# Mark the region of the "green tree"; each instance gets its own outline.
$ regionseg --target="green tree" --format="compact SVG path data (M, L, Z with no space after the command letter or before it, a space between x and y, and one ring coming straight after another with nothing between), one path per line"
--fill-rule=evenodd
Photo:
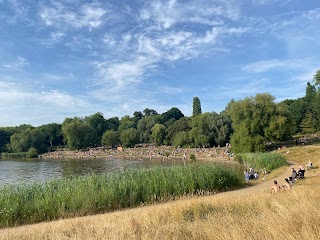
M98 112L94 114L86 117L84 119L84 123L86 123L90 126L96 131L95 136L96 137L94 141L93 140L93 145L99 145L99 144L101 141L102 136L107 129L108 126L107 121L103 116L103 114L99 112Z
M198 97L194 97L193 100L193 116L194 116L198 115L202 113L200 99Z
M60 124L55 123L52 123L48 124L42 125L38 128L45 134L46 138L46 145L51 149L55 146L63 145L63 137L61 129L62 125Z
M12 135L14 135L4 129L1 129L0 127L0 152L2 152L6 151L6 145L10 143L10 136Z
M150 143L151 137L151 130L155 124L160 123L160 116L158 115L146 115L138 122L137 127L137 128L139 135L140 142L145 143Z
M267 141L271 141L288 140L288 136L292 135L293 122L288 113L282 108L278 108L274 101L274 97L266 93L264 94L258 94L254 97L246 98L244 100L240 100L231 104L229 111L231 118L234 132L231 138L231 143L235 152L246 152L265 151L265 145ZM290 132L284 132L281 127L283 127Z
M79 149L87 148L88 147L95 146L96 144L96 130L91 126L87 123L84 123L82 119L76 117L72 119L67 119L63 122L62 127L62 131L64 138L64 140L68 148L72 150Z
M131 128L124 130L120 135L120 140L123 146L128 147L132 147L139 142L139 134L137 130L133 128Z
M314 76L313 81L319 92L320 84L320 70L318 70Z
M45 141L46 137L44 133L38 128L27 128L27 129L19 133L17 133L13 134L10 138L10 143L11 151L16 152L27 152L32 146L36 149L38 153L42 153L47 151L47 146L46 148Z
M158 115L158 114L155 110L147 108L143 110L143 112L145 116Z
M174 137L173 142L173 146L177 147L181 146L179 147L184 147L190 144L189 135L187 131L180 131L182 132L178 132Z
M179 120L180 118L184 117L184 116L181 111L177 108L174 107L169 110L161 114L161 122L164 123L171 119Z
M113 117L108 119L107 120L107 130L111 130L111 129L115 131L119 131L118 130L120 123L119 118L117 117Z
M119 142L119 133L117 131L111 130L106 131L103 135L101 141L103 145L108 146L114 148Z
M172 144L175 138L175 135L179 133L180 132L185 131L187 132L191 130L191 118L187 117L183 117L178 120L174 122L174 124L168 127L166 133L166 140L167 144ZM179 143L178 145L180 145Z
M163 144L163 141L165 137L166 130L164 125L162 124L155 124L151 130L152 134L152 138L155 144L158 145L158 146Z
M205 113L203 114L197 115L192 118L191 123L192 130L189 132L189 136L193 146L200 147L200 146L207 147L215 145L215 132L212 126L213 116L213 114L209 113Z
M127 116L122 117L120 121L120 124L118 130L120 133L121 135L121 132L128 129L136 127L135 126L135 122L130 116L126 115Z

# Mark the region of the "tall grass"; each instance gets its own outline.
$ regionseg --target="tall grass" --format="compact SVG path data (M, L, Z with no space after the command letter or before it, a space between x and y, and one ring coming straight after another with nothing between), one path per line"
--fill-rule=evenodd
M281 154L275 153L245 153L241 154L237 154L235 158L235 160L239 162L241 164L247 167L252 167L257 171L262 171L263 169L272 170L284 165L285 165L286 161L285 157Z
M27 153L25 152L11 153L3 152L1 153L1 157L2 159L15 158L25 158L27 157Z
M184 195L208 193L218 191L222 191L241 186L242 182L242 176L235 170L221 166L209 164L192 164L187 166L160 167L149 169L142 169L128 170L103 176L95 175L71 179L66 179L39 184L11 186L0 189L0 227L13 226L24 224L63 218L77 216L99 213L136 206L145 203L152 203L160 201L164 201Z

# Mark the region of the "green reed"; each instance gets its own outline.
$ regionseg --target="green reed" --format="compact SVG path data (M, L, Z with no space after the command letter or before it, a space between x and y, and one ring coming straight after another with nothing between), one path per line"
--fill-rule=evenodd
M257 171L263 171L263 169L272 170L284 165L285 165L286 161L285 157L281 154L277 153L262 153L256 152L258 153L249 153L237 154L235 158L235 160L239 162L241 164L247 167L252 167Z
M27 157L27 153L25 152L12 153L2 152L1 154L1 158L4 159L20 158L25 158Z
M229 168L217 165L207 164L191 164L186 166L159 167L148 169L135 169L112 173L105 175L92 175L70 179L65 179L47 182L43 184L21 185L4 187L0 189L0 227L15 226L19 225L63 218L93 214L117 210L137 206L141 204L152 204L161 201L165 201L187 195L210 193L239 187L243 184L241 173Z

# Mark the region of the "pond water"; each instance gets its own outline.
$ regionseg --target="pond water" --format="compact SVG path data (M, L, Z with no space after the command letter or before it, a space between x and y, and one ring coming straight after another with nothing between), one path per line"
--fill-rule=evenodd
M87 175L91 173L100 174L106 174L113 171L122 170L132 168L159 166L163 166L180 165L184 163L179 159L174 162L170 160L166 161L158 160L126 160L122 159L106 160L104 159L76 160L67 159L69 160L49 160L27 159L11 159L9 160L0 160L0 187L7 185L12 185L21 183L25 183L27 184L35 182L40 183L55 179L68 178Z

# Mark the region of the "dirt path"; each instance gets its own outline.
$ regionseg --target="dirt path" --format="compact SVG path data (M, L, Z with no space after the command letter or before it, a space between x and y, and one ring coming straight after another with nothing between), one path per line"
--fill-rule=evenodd
M231 191L220 193L218 194L228 195L239 194L243 194L254 193L263 191L269 191L273 184L274 179L275 180L280 184L284 183L285 182L285 178L287 178L291 175L292 171L292 167L296 167L298 164L294 162L290 161L287 161L287 168L285 171L274 177L266 177L265 180L260 180L260 182L247 186L247 187Z

